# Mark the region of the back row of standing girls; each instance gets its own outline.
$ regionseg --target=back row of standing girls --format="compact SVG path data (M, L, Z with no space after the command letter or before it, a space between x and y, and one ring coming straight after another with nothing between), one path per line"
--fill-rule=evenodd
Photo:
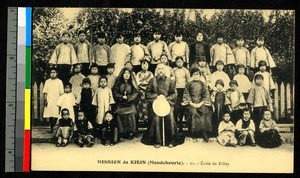
M134 44L130 47L123 43L124 38L120 33L116 37L117 43L110 48L105 42L106 37L104 33L99 34L97 38L98 44L93 47L86 39L86 35L84 31L79 31L79 42L74 46L69 43L70 35L68 32L63 33L62 38L62 43L56 47L49 63L50 64L56 64L60 79L65 83L70 81L73 85L73 92L75 96L75 101L80 100L80 93L82 86L81 84L86 75L90 79L94 94L99 86L99 74L103 75L108 73L107 78L113 79L102 79L108 81L109 88L113 88L116 76L124 66L130 68L134 71L133 76L137 72L136 81L142 95L150 79L156 75L155 68L158 63L163 63L166 67L166 76L175 81L178 94L178 100L175 109L175 116L179 115L178 122L182 121L183 114L181 106L183 99L183 94L187 83L190 79L189 71L184 67L199 67L201 74L201 81L209 88L214 104L214 111L213 128L217 128L218 124L221 120L225 106L231 113L236 121L241 117L240 111L245 103L245 100L254 107L253 111L258 125L264 110L271 107L271 101L270 96L274 90L274 83L270 73L265 70L276 66L268 50L264 45L264 40L261 36L257 40L257 46L252 50L251 56L248 50L244 47L244 38L239 36L237 39L237 46L232 52L228 45L224 43L224 36L221 34L216 34L217 44L213 45L210 50L208 45L204 42L202 33L197 34L197 41L189 47L186 42L182 41L182 36L179 32L175 34L175 40L168 47L164 41L160 40L161 35L159 31L153 34L154 40L147 45L147 47L141 44L141 37L138 33L134 35ZM244 73L248 73L250 68L257 70L256 77L264 80L259 85L256 81L251 84L248 78ZM47 87L45 84L44 94L48 95L50 87L58 86L48 82ZM54 98L50 96L45 96L46 106L49 104L57 104L56 102L48 103L47 97L54 102L59 100ZM45 109L44 117L50 117L50 121L53 116L47 115L47 109ZM238 73L233 77L235 72L234 67L236 65ZM61 95L63 92L62 87L58 87ZM110 108L99 108L104 112ZM183 65L177 64L177 61L182 61ZM147 108L142 101L142 108ZM70 80L72 70L74 74ZM80 73L81 67L82 66L82 74ZM211 70L216 72L211 74ZM141 95L141 100L145 99Z

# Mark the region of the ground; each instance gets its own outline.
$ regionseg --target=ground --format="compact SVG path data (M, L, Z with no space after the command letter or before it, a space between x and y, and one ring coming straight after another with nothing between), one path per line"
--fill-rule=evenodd
M293 161L294 149L293 144L287 143L278 148L272 149L266 149L258 146L254 147L249 146L225 147L220 145L214 141L206 143L199 139L194 141L190 138L186 138L185 144L171 148L165 147L155 148L152 146L146 146L140 142L142 134L139 137L132 140L123 140L119 143L113 146L104 146L98 142L91 148L81 148L72 143L64 147L56 148L54 143L32 143L32 170L52 170L87 171L141 171L146 172L150 171L169 172L286 172L284 173L293 172Z

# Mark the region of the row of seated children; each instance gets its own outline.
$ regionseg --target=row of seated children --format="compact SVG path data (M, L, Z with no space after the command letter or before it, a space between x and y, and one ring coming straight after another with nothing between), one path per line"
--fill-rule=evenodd
M85 145L88 147L92 147L94 144L94 136L99 135L103 145L109 145L113 146L115 144L119 141L117 125L113 116L112 112L109 111L105 113L103 125L102 129L97 131L100 133L98 133L93 130L93 126L89 120L85 117L85 113L81 110L78 111L77 118L75 122L70 118L69 109L63 108L61 112L61 118L57 122L54 129L54 135L57 139L56 147L65 147L71 140L73 137L75 143L81 147Z
M248 145L254 146L258 145L265 148L272 148L279 147L282 143L278 130L276 123L271 117L271 113L269 110L265 110L263 116L262 120L260 122L258 132L256 129L253 121L251 118L250 110L246 108L243 112L242 120L241 118L235 125L230 121L230 113L224 113L223 119L220 123L218 127L218 135L217 139L220 144L224 146L231 146L235 147L237 144L241 146Z

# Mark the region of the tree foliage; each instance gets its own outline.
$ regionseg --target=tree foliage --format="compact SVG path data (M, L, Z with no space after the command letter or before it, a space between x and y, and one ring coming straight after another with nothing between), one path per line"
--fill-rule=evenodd
M142 44L146 45L149 42L153 40L153 31L158 30L162 32L162 39L169 44L174 40L174 32L179 29L183 35L183 40L190 44L195 41L195 37L198 32L203 32L206 38L205 41L212 46L216 41L214 36L216 32L223 32L226 37L226 41L233 49L236 45L235 42L237 35L243 35L245 39L245 44L250 52L255 46L257 36L261 35L265 36L265 45L270 51L276 63L277 68L273 74L276 80L292 82L293 76L292 70L295 57L295 43L294 38L295 30L295 15L293 11L273 10L266 20L261 10L217 10L210 19L203 15L203 10L193 9L186 10L184 9L142 9L136 8L129 11L125 9L103 8L83 8L73 20L70 24L64 23L63 15L58 9L52 8L34 8L33 17L33 60L40 59L48 61L52 51L59 42L59 33L64 29L68 29L76 37L79 30L83 29L87 31L88 36L88 40L94 44L96 43L96 35L100 32L105 32L107 35L107 44L111 46L115 43L115 34L119 32L123 33L125 38L125 43L129 44L133 44L133 34L137 32L141 33L142 39ZM76 38L73 38L72 43L76 43Z

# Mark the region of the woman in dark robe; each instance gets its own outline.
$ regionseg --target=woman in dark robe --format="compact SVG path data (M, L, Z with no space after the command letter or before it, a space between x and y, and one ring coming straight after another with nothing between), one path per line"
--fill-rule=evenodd
M208 142L208 138L207 133L209 132L210 133L212 129L211 124L211 118L212 112L210 99L210 95L207 87L200 79L200 72L199 68L193 68L191 71L191 80L186 86L184 93L183 101L182 105L185 105L185 115L187 123L189 134L190 134L192 138L198 138L202 135L205 141Z
M196 42L192 43L190 46L190 69L194 68L195 67L199 67L199 61L201 60L205 60L208 66L208 63L209 65L211 60L210 55L210 48L208 44L203 41L205 36L202 32L198 32L196 38Z
M119 132L121 137L124 138L133 139L134 135L136 135L137 128L136 123L136 116L137 112L135 107L136 101L136 99L138 95L137 85L132 71L127 69L128 68L123 68L120 72L120 73L112 90L114 98L117 104L117 108L115 113L117 114L117 119Z

